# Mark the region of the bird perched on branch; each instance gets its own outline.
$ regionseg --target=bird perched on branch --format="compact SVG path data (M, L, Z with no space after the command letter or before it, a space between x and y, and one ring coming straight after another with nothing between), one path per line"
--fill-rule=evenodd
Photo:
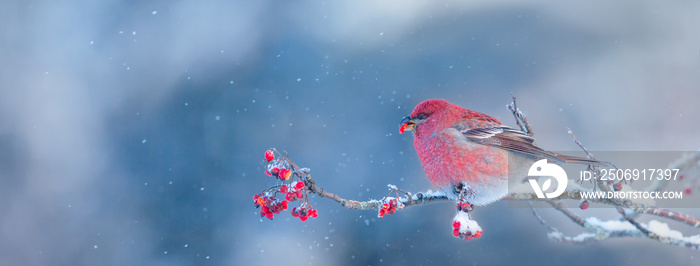
M458 211L453 224L455 236L470 239L481 235L481 228L468 215L474 205L484 205L492 203L507 195L509 169L524 169L524 174L535 161L546 159L558 164L567 163L574 163L592 165L608 165L604 162L584 158L568 156L544 150L534 144L534 139L524 132L507 126L489 115L466 109L443 100L430 99L419 103L409 116L404 117L400 124L400 133L407 131L414 131L414 146L430 182L456 200Z

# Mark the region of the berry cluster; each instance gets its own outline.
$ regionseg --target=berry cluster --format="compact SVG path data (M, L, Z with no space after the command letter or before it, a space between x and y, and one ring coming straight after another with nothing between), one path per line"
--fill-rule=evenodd
M309 207L294 207L291 212L292 216L294 217L298 217L301 221L305 221L310 217L315 218L318 216L318 212L316 209Z
M468 241L472 239L473 238L480 238L483 233L483 231L479 230L477 231L473 234L468 234L462 233L460 232L461 222L456 220L453 223L453 234L455 237L459 237L463 238Z
M398 205L398 203L396 199L392 199L385 203L384 203L378 213L378 217L383 217L387 214L392 215L390 214L394 214Z
M296 182L292 188L288 189L286 185L282 185L281 189L280 190L281 193L286 193L285 198L290 201L294 201L298 199L303 198L303 191L302 193L304 186L305 186L303 182Z
M280 154L276 150L272 149L266 151L264 156L267 163L265 174L281 181L281 185L271 187L258 194L254 195L254 204L257 208L261 208L260 212L261 216L271 219L278 213L284 210L287 210L289 202L300 200L298 207L294 207L291 212L292 216L299 217L302 221L306 221L309 217L316 218L319 212L308 204L308 195L305 193L307 189L300 172L295 172L295 167L288 159L283 156L275 156ZM284 196L284 200L275 199L278 195L280 197Z
M275 196L261 196L261 194L257 194L253 196L255 207L261 207L260 212L261 216L272 220L275 214L279 213L284 210L288 209L288 201L284 200L278 200L273 197Z

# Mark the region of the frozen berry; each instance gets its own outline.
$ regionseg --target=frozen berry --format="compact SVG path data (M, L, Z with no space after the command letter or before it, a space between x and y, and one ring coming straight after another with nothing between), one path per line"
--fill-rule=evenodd
M297 182L294 187L297 190L301 189L305 186L304 183L305 182Z
M288 187L285 183L285 185L282 185L279 190L282 193L287 193L288 191Z
M483 231L476 231L474 235L472 236L475 238L480 238L480 237L483 233Z
M274 158L274 154L272 150L267 150L265 153L265 159L268 161L272 161Z
M613 186L613 187L615 191L619 191L622 190L622 184L620 183L615 183Z
M286 193L285 198L285 199L289 201L293 201L297 199L296 194L297 193L290 192Z
M291 171L287 169L281 169L278 175L280 180L286 180L290 178L291 176Z
M585 210L589 208L589 202L586 200L585 200L581 202L580 205L580 209Z

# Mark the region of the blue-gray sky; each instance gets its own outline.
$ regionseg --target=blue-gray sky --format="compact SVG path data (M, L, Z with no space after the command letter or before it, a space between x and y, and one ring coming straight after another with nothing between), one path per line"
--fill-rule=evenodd
M697 150L700 114L696 99L700 96L700 4L689 1L329 1L3 1L0 5L0 259L1 265L249 265L253 264L344 265L541 263L550 264L698 264L698 253L638 239L618 239L576 247L548 242L545 230L527 209L513 209L501 202L474 212L485 232L479 241L464 242L451 237L452 204L418 206L379 220L374 212L349 211L326 199L312 198L320 217L303 223L285 213L272 221L260 220L251 197L275 182L263 174L263 152L272 146L287 151L298 164L310 168L319 185L350 199L383 198L388 182L410 191L431 190L417 159L410 135L397 135L398 121L423 99L441 98L491 115L513 126L510 113L504 108L513 93L532 124L540 146L554 150L576 150L565 128L571 127L590 150ZM544 210L543 216L569 233L578 233L561 215ZM614 219L612 210L592 210L585 214Z

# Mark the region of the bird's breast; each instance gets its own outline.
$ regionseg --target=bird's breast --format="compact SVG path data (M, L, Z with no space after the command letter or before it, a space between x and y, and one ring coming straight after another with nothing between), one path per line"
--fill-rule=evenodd
M471 185L485 184L489 182L499 181L507 178L508 166L508 156L507 151L490 146L470 142L460 132L453 128L449 128L436 134L426 134L421 137L417 136L414 142L418 155L430 181L437 187L446 187L450 185L465 182Z

